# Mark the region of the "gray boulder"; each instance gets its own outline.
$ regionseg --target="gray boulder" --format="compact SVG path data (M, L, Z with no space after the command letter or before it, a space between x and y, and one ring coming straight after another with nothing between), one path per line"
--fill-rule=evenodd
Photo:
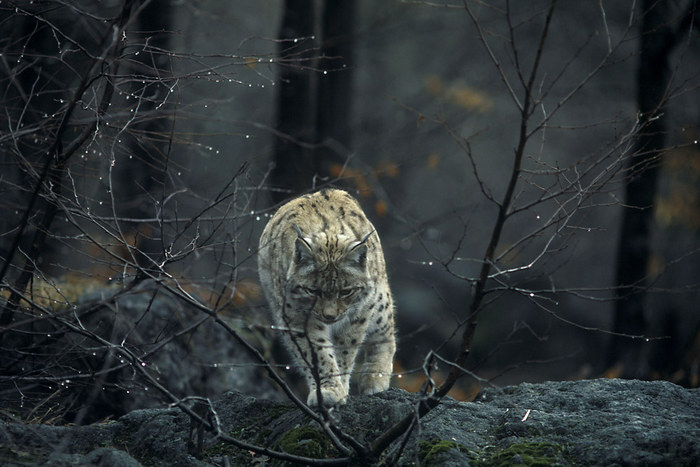
M671 383L603 379L569 382L551 382L485 390L472 402L459 402L448 398L415 426L406 444L396 443L374 462L403 465L603 465L607 466L676 465L700 465L700 390L683 388ZM265 455L239 449L204 432L179 409L138 409L112 422L80 427L64 427L0 422L0 465L98 465L102 466L171 465L189 466L275 464L280 462ZM262 400L236 392L230 392L214 403L217 418L226 433L242 441L301 456L316 457L340 456L320 427L291 404ZM377 395L351 397L347 405L330 411L338 425L360 442L369 443L388 427L416 409L419 397L396 388Z
M228 391L253 392L262 397L272 399L280 396L265 377L265 371L252 360L245 350L228 332L209 317L149 280L125 293L116 287L99 289L85 294L72 306L57 301L53 312L61 319L26 319L2 335L4 349L10 349L0 353L0 392L4 396L3 403L16 413L27 414L33 405L49 399L62 409L60 414L66 421L87 423L107 418L115 418L133 410L162 406L165 400L134 367L137 363L117 352L115 347L129 349L155 379L177 397L216 397ZM234 319L239 313L221 313L222 318L243 337L254 342L256 335L243 320ZM64 323L82 328L102 341L71 330Z

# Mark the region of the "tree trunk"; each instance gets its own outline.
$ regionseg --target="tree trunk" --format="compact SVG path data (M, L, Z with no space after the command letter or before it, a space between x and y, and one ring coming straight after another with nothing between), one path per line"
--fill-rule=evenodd
M314 0L286 0L284 4L284 12L279 34L279 60L283 61L279 69L276 129L278 136L275 143L274 158L274 166L269 179L273 189L273 200L278 204L293 194L298 194L311 188L317 167L312 157L311 143L314 139L313 130L315 107L313 103L311 61L313 54L314 18Z
M71 98L64 83L71 83L72 76L64 65L53 58L56 48L56 39L37 12L28 5L29 10L38 16L5 13L1 16L0 35L6 44L3 50L3 59L7 60L8 76L0 79L0 93L3 105L2 132L9 131L16 132L14 147L6 146L2 148L2 163L0 167L3 183L0 193L5 215L0 216L0 270L0 283L17 272L13 267L13 260L22 261L18 259L17 250L28 251L34 231L32 221L44 206L44 202L34 191L38 185L34 173L40 173L47 161L45 140L50 139L55 128L50 128L48 116L56 115L60 110L61 102ZM43 252L45 261L49 263L56 252L46 248ZM23 136L19 128L37 128L29 137ZM25 217L14 215L10 213L23 213ZM74 66L81 61L75 58ZM52 21L58 18L48 17Z
M348 157L351 137L349 117L351 113L353 48L352 37L356 4L355 0L328 0L322 3L320 59L313 58L319 53L314 50L315 2L307 0L286 0L279 37L280 45L279 56L285 63L280 67L279 79L276 128L278 135L275 147L274 166L271 175L274 202L280 203L290 196L315 188L329 177L333 164L343 164Z
M647 329L645 315L645 293L648 283L647 270L650 254L650 234L653 221L653 204L657 189L657 183L661 154L665 144L665 122L664 107L670 76L668 59L672 46L674 34L669 25L669 2L654 0L644 0L639 64L637 78L637 99L640 116L640 128L636 148L636 154L630 161L630 172L625 189L625 203L617 257L617 299L613 328L614 332L632 336L641 336ZM648 378L649 372L644 339L615 336L611 339L608 357L608 367L617 366L621 372L619 376L633 378Z
M356 0L327 0L323 11L322 30L322 52L323 58L320 62L320 68L324 71L318 80L316 127L318 145L314 157L322 175L329 175L332 164L344 164L350 152L352 135L349 117L352 111L352 85L354 60L353 51L354 45L352 39L356 4Z
M171 187L166 186L169 154L168 136L172 123L166 115L156 113L158 107L170 91L167 86L171 68L168 54L159 52L170 50L170 32L172 28L172 10L169 6L171 0L153 0L140 13L135 24L135 43L140 47L149 46L131 61L131 75L140 77L130 84L130 91L139 98L139 115L125 135L125 149L114 156L118 159L114 165L115 199L115 209L118 217L139 219L153 216L158 209L154 204L155 200L162 201ZM160 261L163 253L163 242L157 224L123 224L123 230L134 248L134 256L140 266L149 269L153 268L154 261Z

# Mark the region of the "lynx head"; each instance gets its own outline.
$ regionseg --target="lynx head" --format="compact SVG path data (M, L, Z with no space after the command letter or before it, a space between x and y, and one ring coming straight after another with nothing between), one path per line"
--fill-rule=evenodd
M325 231L311 236L304 236L296 225L297 234L294 250L294 255L288 275L289 285L289 297L297 303L305 311L313 313L316 317L327 323L338 321L357 303L369 279L367 267L367 240L373 232L368 233L361 240L342 235L327 235Z

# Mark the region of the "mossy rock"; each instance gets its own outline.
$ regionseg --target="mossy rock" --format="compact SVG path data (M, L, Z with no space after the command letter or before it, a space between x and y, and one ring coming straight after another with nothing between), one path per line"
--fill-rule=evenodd
M472 464L476 466L566 466L571 464L566 459L567 451L561 444L543 442L515 443L503 449L491 449L482 456L474 460Z
M40 464L42 460L40 456L34 453L8 446L0 446L0 465L27 465Z
M444 440L433 438L433 439L419 442L421 465L430 466L440 465L444 459L446 453L450 450L454 449L460 452L464 452L469 453L468 448L454 441Z
M299 409L294 404L284 403L280 404L276 403L264 408L263 416L253 419L254 424L260 427L265 427L269 426L280 419L284 415L288 413L295 412Z
M281 449L290 454L313 458L324 458L333 457L337 454L328 436L320 430L309 425L305 425L288 430L282 436L279 443Z
M247 451L243 450L228 442L224 441L220 441L204 449L202 453L204 459L213 464L218 465L222 464L222 458L227 457L229 461L234 465L251 465L252 461L256 456ZM241 426L227 432L232 437L244 441L250 441L250 437L256 432L249 426Z

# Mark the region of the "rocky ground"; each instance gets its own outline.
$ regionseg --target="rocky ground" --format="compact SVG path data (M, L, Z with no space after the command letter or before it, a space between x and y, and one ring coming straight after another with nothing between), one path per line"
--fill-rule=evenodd
M378 462L403 465L620 465L700 465L700 389L688 390L670 383L617 380L586 380L521 385L483 391L474 402L459 402L448 399L424 418L401 451L398 446L391 447ZM104 466L175 465L188 466L221 465L260 465L279 463L269 457L236 448L204 432L200 447L188 416L175 408L134 410L115 421L84 426L55 426L0 422L0 465L95 465ZM216 413L225 432L241 440L302 456L329 457L337 454L325 434L292 404L261 400L231 391L215 402ZM332 412L341 427L360 441L370 442L383 430L414 409L418 397L397 388L378 395L352 397L347 405Z

